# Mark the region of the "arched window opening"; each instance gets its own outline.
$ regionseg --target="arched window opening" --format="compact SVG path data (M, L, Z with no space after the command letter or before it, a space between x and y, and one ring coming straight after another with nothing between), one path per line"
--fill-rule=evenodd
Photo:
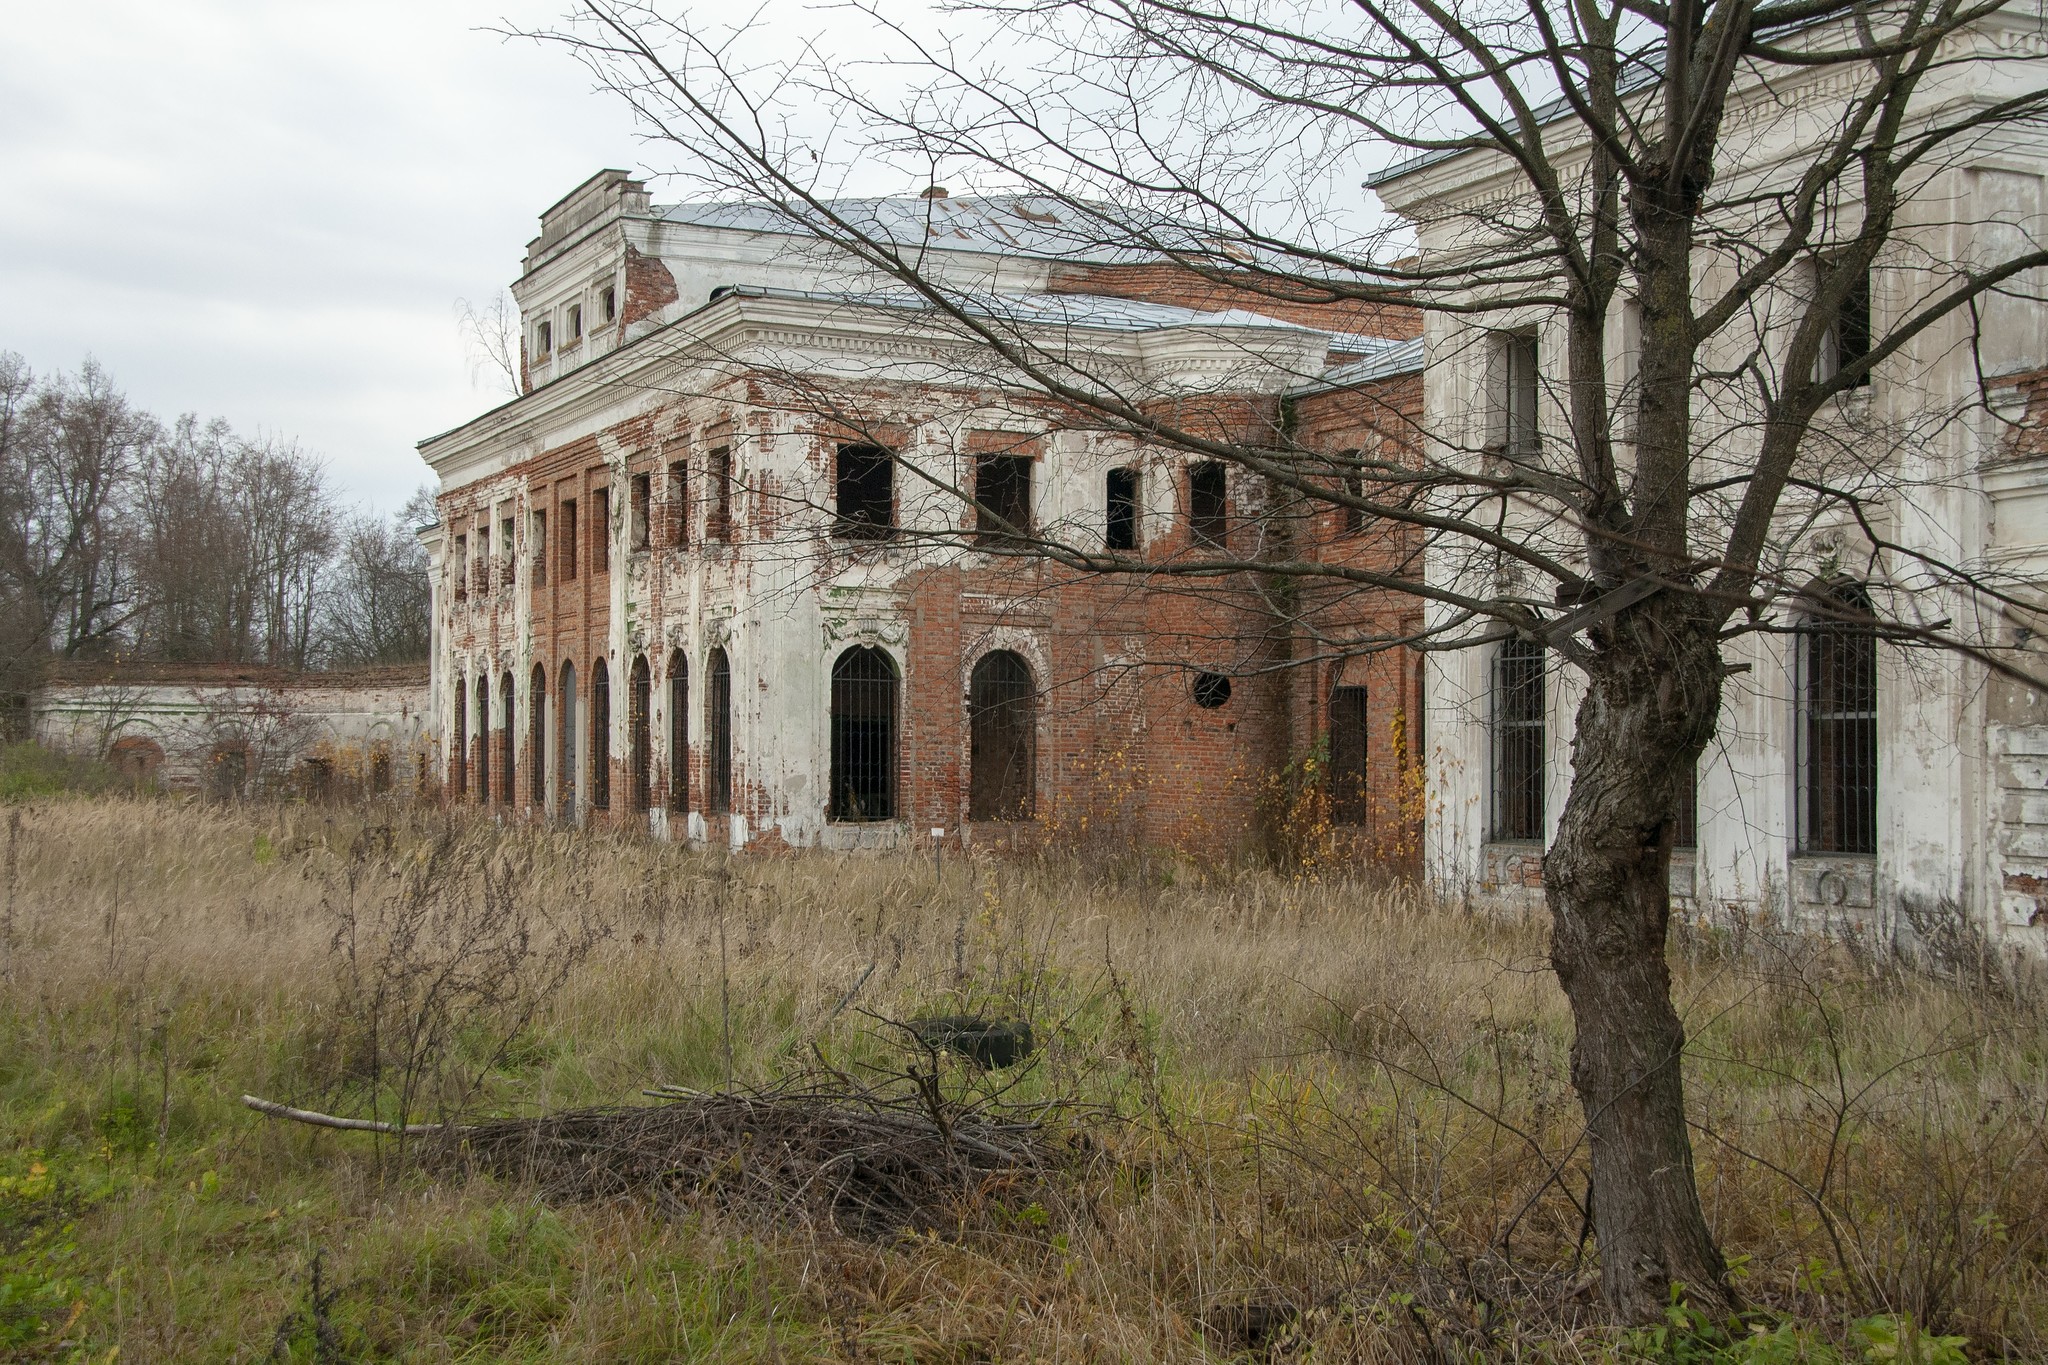
M560 747L557 764L557 799L559 814L573 818L576 812L579 756L578 751L579 720L577 713L576 677L573 663L565 661L560 668L558 678L559 699L557 717L557 729Z
M1368 824L1367 774L1368 770L1368 688L1361 686L1333 686L1329 698L1327 787L1329 795L1329 817L1332 825L1361 826Z
M719 647L712 650L709 657L709 691L707 721L710 730L707 763L707 779L706 808L709 813L722 814L731 811L733 763L733 726L730 664L725 649Z
M688 810L689 777L689 688L687 658L680 649L671 654L669 665L669 695L668 804L672 811Z
M590 804L594 810L608 810L610 791L610 755L609 736L610 714L608 668L606 661L601 657L595 662L590 690L590 775L589 780Z
M1869 623L1872 603L1861 585L1841 582L1816 595L1815 611L1798 633L1798 703L1799 847L1806 853L1865 855L1877 852L1877 638Z
M489 805L494 795L491 778L490 685L487 675L477 678L475 688L476 734L476 773L475 794L478 805Z
M465 680L457 678L454 685L453 706L454 725L449 758L449 785L456 798L466 797L467 792L467 747L468 717Z
M831 746L832 788L828 816L839 821L871 821L893 819L896 813L898 729L898 677L894 663L882 649L860 645L843 652L832 667Z
M1544 804L1546 729L1545 651L1541 645L1517 638L1504 643L1496 657L1493 691L1493 838L1499 840L1542 840L1545 836Z
M128 736L118 740L112 745L108 755L109 763L122 780L131 790L142 791L154 786L157 774L164 757L164 751L155 741L137 736Z
M635 658L630 674L629 725L631 748L631 809L636 812L647 811L651 805L651 677L648 662L644 655Z
M970 751L969 818L980 822L1030 819L1035 806L1035 765L1036 689L1028 663L1014 651L998 650L982 656L971 673L968 698Z
M537 664L532 671L529 692L528 784L531 807L538 812L547 807L546 773L547 760L545 716L548 696L544 668Z
M502 721L499 731L500 746L499 763L501 772L500 781L503 802L508 808L517 804L517 789L515 783L516 717L516 693L513 674L508 669L501 675L500 686Z

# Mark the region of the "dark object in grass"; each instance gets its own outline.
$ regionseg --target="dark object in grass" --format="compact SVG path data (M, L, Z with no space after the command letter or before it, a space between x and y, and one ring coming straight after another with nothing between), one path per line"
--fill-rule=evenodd
M1031 1025L1026 1021L993 1021L973 1016L945 1016L911 1020L910 1027L922 1043L935 1051L946 1051L972 1060L976 1065L990 1069L1007 1068L1029 1057L1036 1048Z

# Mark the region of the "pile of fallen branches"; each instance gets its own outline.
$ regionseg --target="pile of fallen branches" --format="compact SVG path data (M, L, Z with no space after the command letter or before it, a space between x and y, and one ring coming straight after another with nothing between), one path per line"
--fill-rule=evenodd
M928 1083L872 1088L835 1078L804 1077L766 1090L702 1093L676 1089L649 1091L658 1104L592 1108L534 1117L494 1119L455 1127L413 1125L407 1135L439 1137L421 1153L431 1160L529 1184L545 1198L563 1201L636 1200L676 1214L708 1205L797 1220L823 1220L852 1236L884 1236L902 1229L950 1226L990 1193L1035 1184L1055 1156L1037 1120L940 1098ZM275 1116L330 1126L391 1132L393 1125L340 1120L245 1097L251 1107Z

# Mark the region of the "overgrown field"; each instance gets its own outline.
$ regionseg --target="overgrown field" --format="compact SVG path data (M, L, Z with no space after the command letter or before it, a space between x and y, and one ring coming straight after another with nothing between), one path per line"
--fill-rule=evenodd
M2011 982L1964 984L1760 934L1682 933L1673 962L1689 1029L1701 1186L1755 1316L1626 1333L1599 1324L1565 1006L1545 967L1543 926L1472 917L1399 889L1148 859L1009 862L816 856L728 859L640 841L536 831L406 809L204 808L166 801L47 796L0 811L0 1359L105 1361L420 1360L1915 1360L2048 1356L2048 1080L2041 1006ZM650 1087L766 1087L794 1079L930 1096L947 1114L1039 1120L1043 1167L981 1182L941 1212L882 1229L719 1195L722 1179L693 1176L680 1197L579 1200L463 1167L438 1140L319 1130L250 1113L243 1092L340 1115L426 1121L633 1103ZM934 1014L1030 1021L1038 1047L1026 1064L992 1072L921 1051L895 1023ZM735 1148L730 1189L764 1152Z

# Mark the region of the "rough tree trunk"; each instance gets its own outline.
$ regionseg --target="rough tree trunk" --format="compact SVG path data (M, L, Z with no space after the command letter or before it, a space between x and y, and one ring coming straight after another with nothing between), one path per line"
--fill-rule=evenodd
M1650 633L1662 648L1610 651L1594 666L1578 716L1571 793L1545 861L1545 886L1553 921L1553 963L1575 1016L1572 1074L1589 1130L1594 1225L1607 1304L1624 1321L1649 1322L1664 1313L1674 1283L1699 1307L1733 1307L1725 1266L1698 1200L1680 1064L1685 1036L1672 1001L1666 951L1674 800L1711 733L1719 699L1720 663L1710 635L1680 645L1662 629Z

